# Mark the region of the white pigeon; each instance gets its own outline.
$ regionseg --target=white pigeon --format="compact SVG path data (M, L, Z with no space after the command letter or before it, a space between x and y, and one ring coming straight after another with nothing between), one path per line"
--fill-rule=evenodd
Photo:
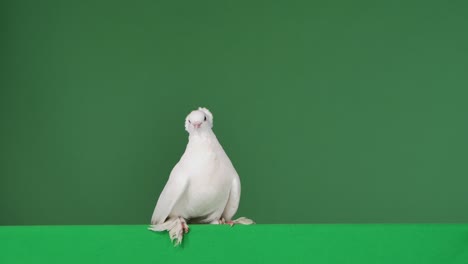
M174 167L164 188L158 200L152 216L150 230L157 231L168 231L172 242L176 240L175 245L181 244L183 235L189 231L187 223L214 224L253 224L253 220L243 217L236 220L231 220L238 208L241 191L240 179L229 158L223 149L212 130L213 122L213 116L208 109L200 107L189 114L185 120L185 128L189 134L189 141L185 151L180 160Z

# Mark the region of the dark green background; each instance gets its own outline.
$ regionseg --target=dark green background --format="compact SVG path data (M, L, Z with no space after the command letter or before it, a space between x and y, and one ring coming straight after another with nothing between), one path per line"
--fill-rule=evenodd
M0 180L0 224L148 224L157 198L172 168L183 152L187 141L183 118L195 107L206 106L214 113L214 130L241 176L243 191L239 215L250 217L261 223L379 222L468 222L468 136L468 4L464 1L110 1L31 1L1 1Z

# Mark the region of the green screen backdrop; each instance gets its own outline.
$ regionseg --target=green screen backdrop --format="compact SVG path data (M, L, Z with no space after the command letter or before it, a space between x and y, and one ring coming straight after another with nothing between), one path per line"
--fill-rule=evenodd
M184 129L184 118L194 107L205 106L214 113L214 130L241 177L243 192L238 216L247 216L261 223L468 222L468 5L465 1L122 1L1 1L0 98L0 225L68 224L148 224L154 206L172 168L183 153L188 137Z

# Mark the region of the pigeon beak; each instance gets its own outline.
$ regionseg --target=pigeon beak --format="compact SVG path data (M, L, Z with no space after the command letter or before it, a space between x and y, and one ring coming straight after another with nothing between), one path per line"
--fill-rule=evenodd
M202 123L200 122L195 122L197 123L193 123L193 126L196 128L200 128Z

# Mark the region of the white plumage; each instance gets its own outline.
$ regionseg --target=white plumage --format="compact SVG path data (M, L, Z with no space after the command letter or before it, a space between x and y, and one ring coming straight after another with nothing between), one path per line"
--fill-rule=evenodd
M239 177L230 160L221 146L212 130L213 122L213 116L207 108L200 108L193 111L186 117L185 128L189 133L189 141L185 151L180 160L174 167L164 188L158 199L152 218L150 230L157 231L169 231L171 240L176 240L176 245L180 244L184 233L188 232L187 220L189 223L230 224L238 223L243 224L253 224L252 220L246 218L232 219L238 208L241 191L241 186Z

